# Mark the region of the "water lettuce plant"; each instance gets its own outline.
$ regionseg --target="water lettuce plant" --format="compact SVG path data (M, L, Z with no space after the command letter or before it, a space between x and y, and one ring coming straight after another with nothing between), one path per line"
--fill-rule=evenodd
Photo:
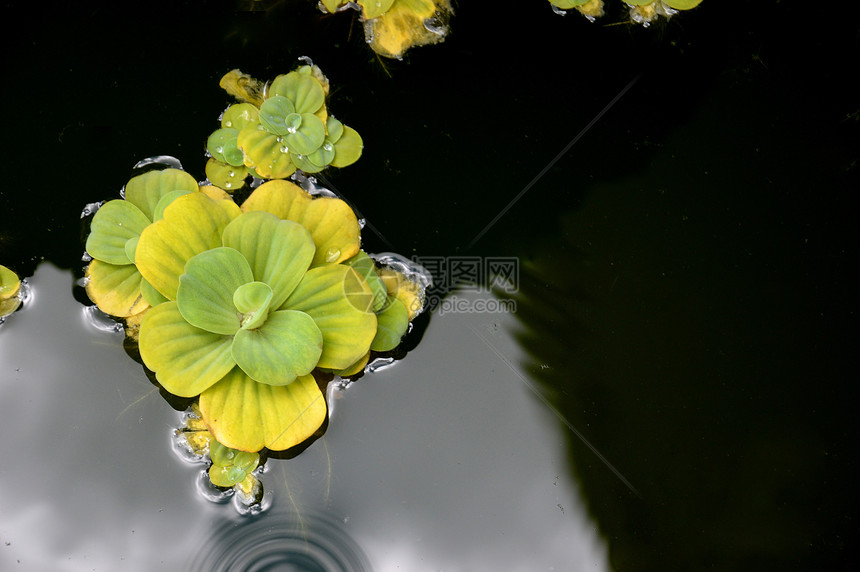
M117 317L129 317L140 313L150 306L158 298L139 273L135 264L136 246L142 231L153 222L160 219L166 206L179 196L199 190L196 180L180 169L165 169L136 176L127 183L124 190L124 198L108 201L99 208L92 220L86 244L86 250L92 260L86 271L86 292L103 312Z
M17 274L5 266L0 265L0 318L4 317L14 312L20 306L20 300L19 295L21 283Z
M222 114L220 127L208 137L206 148L211 157L206 167L206 175L214 185L231 192L241 187L248 174L264 179L281 179L290 176L298 169L308 173L316 173L327 167L345 167L355 162L361 155L363 141L356 131L329 114L325 101L329 91L329 83L318 66L304 65L289 73L277 76L270 84L263 84L238 70L234 70L225 75L220 83L228 92L240 99L240 103L232 105Z
M445 24L452 11L449 0L360 0L350 3L345 0L321 0L320 6L332 14L351 6L358 9L364 22L366 41L377 54L391 58L402 58L403 54L411 47L438 43L444 40L448 30Z
M353 267L359 251L359 226L353 211L342 200L329 197L314 198L291 182L276 180L261 184L240 207L229 208L201 193L179 197L165 209L162 218L142 231L136 249L136 265L145 280L168 301L151 308L142 319L139 341L141 358L168 392L181 397L200 396L200 411L216 441L237 450L286 449L308 438L322 423L327 408L312 372L317 369L335 372L350 370L365 361L370 351L387 351L397 346L408 325L408 311L402 302L379 290L384 286L372 266Z
M209 480L217 487L237 489L247 498L259 498L260 485L255 475L267 450L280 451L293 447L316 435L328 416L323 387L331 378L359 375L374 356L397 349L423 305L423 286L361 250L361 225L348 203L334 196L324 196L305 176L294 176L316 195L283 178L298 171L315 172L326 166L345 166L359 158L363 145L359 135L329 114L324 102L330 86L319 68L307 64L266 85L236 70L223 76L220 85L239 100L222 114L220 128L208 137L206 173L211 187L178 168L155 168L132 178L123 189L122 198L105 202L92 217L85 249L92 260L86 268L86 292L103 312L125 320L127 336L138 344L140 357L164 391L176 397L196 400L182 433L194 454L209 459ZM246 195L245 180L250 174L259 180L240 206L235 199ZM0 272L4 296L13 280L7 272Z
M621 0L628 7L631 20L647 26L658 16L670 17L678 11L692 9L699 5L703 0ZM553 7L562 14L564 10L575 9L591 20L603 15L604 11L604 0L548 0Z

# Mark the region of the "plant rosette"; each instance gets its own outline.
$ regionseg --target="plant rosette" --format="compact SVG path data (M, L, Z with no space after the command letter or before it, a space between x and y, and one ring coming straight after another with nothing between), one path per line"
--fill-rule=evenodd
M557 10L562 10L575 9L592 21L604 14L604 7L603 0L548 0Z
M630 7L630 16L633 21L647 27L656 17L663 16L668 18L680 11L693 9L700 4L702 0L623 0Z
M165 208L177 197L202 190L213 197L223 196L223 192L213 188L199 189L196 180L185 172L178 169L169 168L163 170L151 171L132 178L125 187L125 198L108 201L100 207L93 217L86 243L86 252L93 258L86 270L86 291L90 299L105 313L117 317L127 318L138 314L163 300L143 279L135 264L135 254L138 240L143 230L155 221L160 219Z
M135 261L141 274L167 301L150 309L141 321L139 343L141 357L167 391L182 398L198 396L202 418L215 439L228 448L250 452L287 449L309 438L322 424L326 415L326 403L312 373L315 368L337 370L349 367L366 355L377 333L377 315L367 307L374 294L365 279L351 267L341 263L359 250L359 226L353 211L342 201L331 197L314 199L290 182L273 181L260 186L239 209L233 202L213 200L199 193L179 197L164 210L163 217L142 231L137 245Z
M328 81L317 66L305 65L287 74L278 76L267 86L260 88L259 82L235 69L223 77L220 83L225 90L243 101L228 108L221 117L221 127L211 134L207 142L207 150L211 157L205 170L211 183L228 191L241 187L245 177L249 174L265 179L284 179L299 169L309 173L319 172L328 166L345 167L355 162L361 155L363 143L358 133L329 114L325 102L328 91Z
M412 47L443 42L448 32L448 27L439 23L448 19L452 11L449 0L358 0L352 4L344 0L322 0L319 5L331 14L351 6L360 10L365 27L365 38L370 47L378 54L387 57L400 59L406 51Z

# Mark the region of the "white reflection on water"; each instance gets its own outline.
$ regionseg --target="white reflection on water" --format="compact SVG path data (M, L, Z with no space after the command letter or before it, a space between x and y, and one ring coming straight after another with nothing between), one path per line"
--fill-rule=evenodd
M486 332L511 363L519 362L518 348L508 332L513 315L449 314L434 317L420 345L394 366L363 377L339 393L338 414L322 438L293 460L269 459L264 484L272 499L271 509L256 517L239 517L232 506L208 503L194 491L200 465L181 462L171 452L170 431L181 423L181 413L172 410L122 349L122 336L96 329L81 318L81 305L72 298L72 275L42 264L31 281L38 298L0 329L0 536L0 570L192 570L207 547L222 546L224 526L251 540L242 544L244 563L265 556L266 531L285 526L310 546L336 530L343 544L366 556L369 570L607 570L606 548L588 518L567 470L567 448L563 428L504 364L476 338L471 328ZM314 524L317 517L329 524L321 528Z
M33 301L0 331L0 484L0 570L123 570L178 569L170 563L183 562L189 540L195 542L201 522L212 516L205 503L195 501L193 490L194 467L181 463L168 453L166 429L180 417L162 401L137 364L122 349L122 336L92 328L81 316L81 305L72 298L72 274L43 263L32 279Z
M330 425L323 440L283 466L282 490L275 492L280 502L291 492L296 505L281 504L282 513L322 503L343 520L346 531L365 549L373 570L446 571L503 570L508 571L609 569L607 549L587 514L568 470L566 429L475 336L472 328L490 332L494 343L514 364L523 356L509 332L514 316L478 314L450 314L433 318L420 345L392 367L361 378L339 394L337 417ZM322 489L327 472L333 481L329 492Z

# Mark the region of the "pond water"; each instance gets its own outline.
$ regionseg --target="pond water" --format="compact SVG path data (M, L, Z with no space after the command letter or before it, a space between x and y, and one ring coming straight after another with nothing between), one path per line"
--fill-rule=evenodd
M359 26L348 13L320 18L311 2L237 3L231 11L207 3L145 11L120 26L110 4L94 3L45 20L36 5L3 6L3 22L41 22L3 38L3 75L14 80L3 92L5 169L0 188L0 262L29 279L30 297L0 328L0 570L523 570L844 569L856 551L854 415L857 233L857 103L834 54L856 50L856 32L831 21L826 38L814 35L804 8L777 2L733 3L705 0L698 9L646 29L621 24L623 12L614 8L601 24L554 14L546 2L527 3L517 14L459 5L446 43L414 50L402 61L380 61L364 45ZM88 308L80 287L84 205L117 197L137 160L157 155L176 156L196 178L203 179L203 143L229 99L216 85L234 67L265 79L290 70L307 55L326 72L333 86L328 108L364 137L365 153L356 164L326 175L323 182L349 200L368 221L362 237L366 250L438 259L516 259L515 290L441 289L446 301L407 338L415 346L402 359L344 387L329 387L330 420L323 436L295 458L266 461L264 512L253 516L205 498L199 466L177 454L171 436L182 420L123 347L123 334Z

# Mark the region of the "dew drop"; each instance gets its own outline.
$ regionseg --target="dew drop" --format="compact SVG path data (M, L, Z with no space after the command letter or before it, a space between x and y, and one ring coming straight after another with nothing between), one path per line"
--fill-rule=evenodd
M232 127L232 121L231 121L227 120L229 121L224 122L224 126L230 128L228 127Z
M341 255L341 251L339 249L332 247L334 248L329 248L326 252L325 260L329 263L333 263L338 260Z

